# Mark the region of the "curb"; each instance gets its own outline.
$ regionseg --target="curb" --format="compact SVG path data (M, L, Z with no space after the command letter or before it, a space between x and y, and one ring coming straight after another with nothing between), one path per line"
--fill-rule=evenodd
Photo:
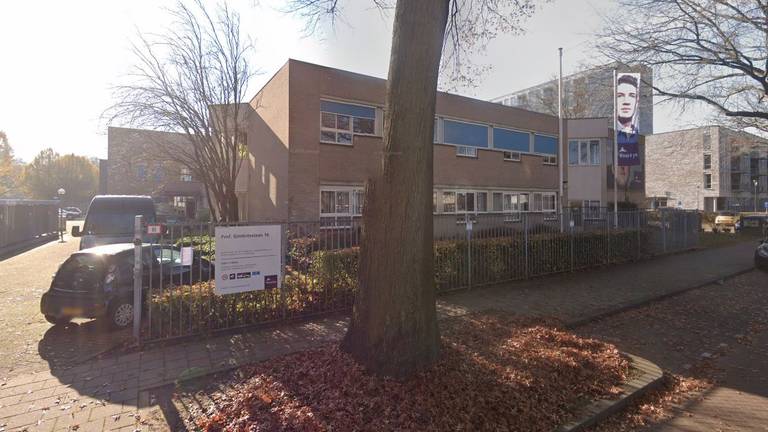
M748 268L714 278L693 286L682 288L678 290L641 300L637 302L616 308L612 308L603 312L587 317L565 322L564 327L568 329L572 329L597 321L616 315L632 310L641 308L649 305L658 302L710 285L748 273L755 269L754 264Z
M16 256L40 246L59 240L58 235L48 234L49 235L44 235L15 244L0 249L0 261L15 257Z
M625 353L631 360L630 368L641 373L636 377L621 386L622 396L614 400L602 399L594 402L579 411L575 420L557 428L554 432L577 432L594 425L623 410L633 401L659 386L663 380L663 373L659 367L646 359Z

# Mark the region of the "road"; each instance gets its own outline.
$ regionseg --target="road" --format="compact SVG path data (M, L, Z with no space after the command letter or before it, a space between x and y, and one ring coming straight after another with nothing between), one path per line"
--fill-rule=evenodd
M579 328L578 333L613 343L622 350L647 358L658 365L677 381L676 385L645 399L639 406L599 427L599 431L638 430L661 432L728 431L768 431L768 272L753 271L719 284L715 284L639 309L617 315Z

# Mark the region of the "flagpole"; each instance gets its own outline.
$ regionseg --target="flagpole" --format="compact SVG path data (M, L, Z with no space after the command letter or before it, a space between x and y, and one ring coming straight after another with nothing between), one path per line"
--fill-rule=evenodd
M614 131L613 136L613 153L614 173L613 177L614 213L614 226L618 228L618 185L617 181L618 173L618 135L619 131L618 127L617 106L617 70L613 68L613 92L612 96L613 102L613 127Z
M559 164L559 187L560 207L559 211L561 220L561 232L565 232L564 214L563 214L565 205L564 196L563 197L564 189L563 185L564 177L564 156L565 158L564 142L563 111L562 103L563 99L563 48L559 48L559 73L558 96L558 109L559 131L559 156L558 160Z

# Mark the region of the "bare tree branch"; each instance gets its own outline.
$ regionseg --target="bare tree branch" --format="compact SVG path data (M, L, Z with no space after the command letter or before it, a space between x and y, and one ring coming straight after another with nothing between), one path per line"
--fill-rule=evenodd
M165 33L157 35L139 33L132 49L136 64L123 83L113 88L115 103L104 112L109 123L118 122L157 130L182 133L187 139L181 144L157 144L158 158L176 161L190 169L195 177L205 184L214 217L228 221L238 219L238 207L235 185L245 151L245 122L249 109L246 97L248 82L255 73L247 60L253 45L242 35L238 14L222 2L213 14L207 10L200 0L194 0L188 3L181 1L169 13L172 23Z

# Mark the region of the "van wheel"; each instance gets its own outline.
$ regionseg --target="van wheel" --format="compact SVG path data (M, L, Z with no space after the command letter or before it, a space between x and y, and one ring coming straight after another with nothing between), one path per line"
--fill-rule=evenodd
M46 320L46 321L54 325L64 325L68 324L71 320L71 318L67 317L57 317L50 315L46 315L44 316Z
M133 306L132 302L125 299L119 299L112 303L109 308L107 318L108 316L110 327L118 330L128 328L133 323Z

